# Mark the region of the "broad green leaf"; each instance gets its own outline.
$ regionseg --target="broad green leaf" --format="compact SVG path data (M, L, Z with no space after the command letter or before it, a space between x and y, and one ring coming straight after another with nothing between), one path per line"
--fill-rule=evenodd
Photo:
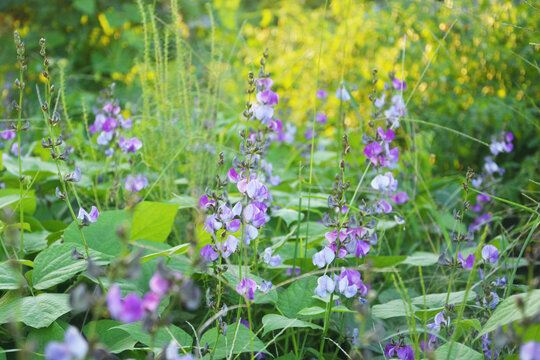
M296 318L298 312L302 309L317 305L317 300L312 297L315 289L317 285L317 281L316 277L307 277L295 281L283 292L279 294L279 298L277 304L277 306L284 315L289 318Z
M380 319L387 319L397 317L406 316L410 316L410 309L408 304L405 309L402 299L394 300L384 304L373 305L372 309L372 316L376 317ZM421 310L412 304L412 311L415 312Z
M425 296L426 301L426 305L428 309L438 308L442 308L445 306L446 302L447 293L437 293L435 294L429 294ZM465 291L461 291L457 292L451 292L448 299L448 304L461 304L463 301L465 295ZM422 307L424 306L424 296L419 296L410 300L415 305ZM475 299L476 296L474 292L469 292L467 301L471 301Z
M447 343L440 347L435 351L435 357L437 360L456 359L479 360L483 360L484 358L483 354L480 353L460 343L455 342L452 347L450 355L450 343Z
M127 215L124 210L113 210L101 212L97 222L84 227L82 229L87 243L90 248L107 255L118 256L122 251L122 244L116 230L128 222ZM66 228L64 235L64 241L81 245L79 249L83 249L83 244L77 223L73 222Z
M78 244L70 243L66 243L51 246L37 255L34 261L34 270L32 280L33 285L35 289L41 290L50 288L67 280L86 269L87 261L84 259L73 260L71 256L71 251ZM100 265L104 265L110 263L110 258L96 251L89 249L90 257ZM78 247L79 252L84 253L84 248Z
M81 11L82 12L87 15L94 15L96 6L95 5L95 0L74 0L73 5L76 9Z
M49 326L44 328L36 329L32 329L29 333L27 337L27 341L31 340L36 342L37 347L36 352L43 353L46 346L50 341L63 341L64 337L65 329L56 321Z
M6 360L6 355L5 350L0 347L0 360Z
M254 353L263 352L269 354L267 350L262 350L265 346L263 342L244 325L240 323L229 324L226 336L220 334L215 352L212 358L217 360L228 357L232 350L232 354L239 354L253 351ZM214 327L202 335L200 342L202 344L208 343L210 348L213 349L216 342L216 328ZM202 359L209 359L211 355L207 355ZM250 336L252 336L253 349L251 345ZM234 341L234 349L232 346Z
M369 258L366 258L365 262L373 265L373 267L377 268L381 268L392 267L402 262L406 259L406 256L369 256Z
M53 162L45 161L39 158L33 157L25 157L22 163L22 170L23 174L34 176L39 172L41 176L47 177L52 175L57 174L57 170L56 166ZM3 164L8 172L17 177L19 176L18 158L9 156L3 159Z
M88 337L89 333L93 327L100 337L101 342L105 345L110 352L116 354L126 350L134 349L137 342L138 341L134 339L125 331L116 327L123 324L114 320L104 319L103 320L93 321L85 325L82 332Z
M155 334L154 343L154 351L160 351L164 345L169 344L172 340L176 340L183 348L191 348L193 341L192 337L183 330L173 325L169 325L168 328L171 334L164 328L160 328L158 332ZM125 324L109 328L112 329L119 329L127 333L130 337L143 344L149 346L152 344L152 335L146 331L143 330L141 322L133 322L135 323Z
M310 317L313 316L317 316L325 313L325 309L319 306L310 306L312 307L308 307L304 308L297 312L297 315L302 316Z
M189 250L190 244L186 243L187 244L181 244L169 249L157 252L152 253L144 256L141 258L141 262L144 263L152 259L160 256L164 256L170 259L172 257L176 255L180 255L185 253Z
M268 332L279 329L284 329L292 327L297 328L309 327L313 329L317 329L322 330L321 326L297 319L291 319L280 315L274 314L265 315L262 319L263 327L264 327L263 336L267 334Z
M25 280L22 278L21 274L18 269L13 267L10 263L0 263L0 290L14 290L19 288L20 286L25 284Z
M24 241L23 245L25 253L31 253L43 250L43 249L47 248L47 237L49 233L45 231L39 231L41 232L24 233Z
M290 226L293 222L298 221L299 212L292 209L282 208L272 212L273 216L280 217L288 225L286 226ZM304 214L300 214L301 216L301 220L304 218Z
M428 266L432 265L437 264L438 260L438 256L432 253L426 252L416 252L411 255L407 256L407 258L401 264L405 264L417 266Z
M7 188L9 189L0 189L0 208L14 204L18 205L20 197L19 189ZM36 210L35 190L29 190L25 192L23 199L23 210L25 214L34 214Z
M135 209L130 237L131 241L142 239L158 242L165 242L168 236L171 231L174 220L178 211L178 205L154 202L145 202L139 203Z
M478 336L479 337L496 329L501 326L505 325L517 320L537 314L540 310L540 288L527 293L512 295L501 302L494 311L491 316L485 324ZM519 308L516 302L520 297L524 304L523 310Z
M456 339L459 339L462 334L470 334L473 329L477 331L481 331L481 324L479 320L477 319L465 319L460 321L460 322L455 324L455 327Z
M17 321L21 321L27 325L34 328L41 328L50 326L56 319L70 311L69 298L69 294L61 294L43 293L33 297L18 298L15 294L9 294L4 296L0 301L0 324L6 323L13 319Z

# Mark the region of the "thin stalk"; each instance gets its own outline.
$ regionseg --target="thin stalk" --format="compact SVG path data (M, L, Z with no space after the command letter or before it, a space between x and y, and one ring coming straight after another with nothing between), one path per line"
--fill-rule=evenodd
M22 160L21 148L22 150L21 140L21 136L22 126L21 122L22 114L23 92L24 87L23 76L23 65L21 62L19 68L20 68L19 77L20 83L18 109L19 107L18 116L17 130L18 158L19 180L19 193L20 197L19 202L20 226L20 254L22 258L24 251L24 220L23 197L24 199L23 190Z

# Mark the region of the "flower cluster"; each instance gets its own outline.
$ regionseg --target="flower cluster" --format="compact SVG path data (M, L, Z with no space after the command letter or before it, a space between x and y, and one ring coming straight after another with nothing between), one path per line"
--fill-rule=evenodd
M87 341L75 327L69 325L64 335L64 342L52 341L48 343L45 349L45 359L50 360L68 360L75 359L80 360L85 359L89 348Z
M441 329L447 329L450 325L450 319L447 315L445 309L435 315L433 323L427 324L427 327L430 331L429 339L427 343L422 340L420 346L423 351L430 352L434 350L437 344L437 335L440 333Z
M94 108L95 119L93 124L89 126L89 130L90 134L98 134L96 140L97 144L106 148L105 152L106 156L111 157L114 153L117 146L122 152L127 153L131 152L134 153L142 148L142 143L137 137L126 138L122 135L122 131L131 129L133 124L131 118L124 119L118 100L113 99L114 83L104 93L103 97L99 99L100 105Z
M111 318L126 323L136 322L143 319L146 313L152 313L156 312L163 297L169 293L173 284L173 277L178 280L182 278L181 274L177 272L171 273L171 276L164 277L158 270L149 281L150 291L146 293L142 299L136 293L131 293L123 298L119 285L113 284L109 289L107 295L107 305Z
M405 345L403 341L395 342L393 339L392 342L386 345L384 353L386 357L391 358L397 358L403 360L414 360L414 351L410 345Z
M483 167L483 171L471 180L471 185L476 188L481 189L485 192L494 194L495 175L503 175L505 171L504 168L500 167L491 157L487 156ZM480 229L483 224L488 224L492 217L490 213L485 211L486 205L491 202L492 198L490 196L483 194L478 194L476 198L476 204L470 208L478 214L474 220L473 224L469 225L469 232L474 233ZM489 149L494 157L501 153L510 153L513 149L513 145L514 135L510 132L503 132L497 137L492 137L492 142Z

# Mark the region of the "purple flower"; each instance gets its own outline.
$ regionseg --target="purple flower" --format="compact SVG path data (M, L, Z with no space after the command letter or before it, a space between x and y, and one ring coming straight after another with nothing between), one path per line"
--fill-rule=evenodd
M495 246L491 245L485 245L482 250L482 258L486 261L490 261L488 262L493 263L497 262L498 258L499 255L498 250Z
M482 203L486 203L490 202L492 198L490 196L482 194L478 194L477 197L477 202Z
M503 175L504 173L504 169L499 167L491 158L492 157L485 157L485 161L484 168L487 173L491 175L496 174L494 173L499 173L499 175Z
M160 296L162 296L166 294L169 290L170 286L170 282L162 277L159 272L155 272L149 282L149 285L152 292Z
M395 77L392 81L393 86L395 90L401 91L406 89L406 82L404 81L402 81L396 77Z
M263 261L267 264L274 267L280 265L282 260L280 255L274 255L273 257L273 252L272 248L269 247L264 250L263 257Z
M479 230L482 224L488 224L491 222L489 221L492 217L492 215L488 213L487 213L477 217L474 222L474 223L469 226L469 231L470 231L474 232Z
M118 144L124 153L128 153L130 152L134 153L142 148L142 143L138 138L134 137L130 139L125 139L124 137L120 137Z
M238 285L237 284L236 290L240 295L247 299L252 300L254 299L254 293L257 288L257 285L255 281L251 279L247 278L243 278Z
M315 137L317 135L316 132L311 129L309 129L305 132L304 136L305 135L306 140L311 140L313 137L315 133Z
M403 192L399 192L397 193L391 197L392 201L396 203L397 204L404 204L408 201L408 197L407 193Z
M199 201L199 207L200 207L205 210L207 210L209 209L211 205L215 205L215 201L213 200L208 199L207 195L202 195Z
M256 239L258 235L258 229L254 226L250 224L247 224L244 229L244 233L243 240L244 244L249 245L251 241L252 240Z
M207 232L208 233L212 235L217 230L221 229L222 225L222 224L219 220L218 222L217 216L216 214L212 214L206 218L204 227L203 227Z
M365 147L363 153L374 165L377 165L378 161L378 155L382 153L383 151L383 147L377 142L375 141Z
M200 251L201 256L208 262L212 262L218 259L219 256L217 252L215 251L213 246L209 244L209 245L204 246Z
M77 182L79 182L80 181L82 177L82 173L80 168L77 166L73 173L67 175L66 177L66 181Z
M380 98L376 98L374 102L374 106L378 108L380 108L384 106L385 102L386 94L383 93Z
M293 268L287 268L286 273L287 276L293 276ZM295 276L299 276L301 273L301 269L298 267L297 267L294 272L295 272Z
M394 139L395 135L394 131L392 129L388 129L385 133L384 130L382 127L378 127L377 132L381 138L382 141L386 142L390 142Z
M498 353L496 349L494 349L493 355L492 357L491 345L490 347L491 342L488 338L488 334L486 334L481 337L482 347L483 352L486 358L491 360L492 359L497 359L498 357Z
M129 294L123 299L122 298L120 288L116 285L111 285L107 294L107 306L112 319L127 323L135 322L142 319L144 314L144 310L142 301L139 296L133 293Z
M117 125L116 119L111 117L107 117L105 121L102 126L102 130L106 132L112 132L116 129Z
M334 251L332 251L330 247L326 246L322 249L322 250L314 254L312 260L314 265L320 268L322 268L329 264L335 259L335 255Z
M12 155L17 156L20 154L21 156L23 153L23 151L22 146L19 152L19 146L17 142L16 142L12 144L10 151Z
M97 222L98 217L99 213L98 209L94 206L92 206L89 214L84 208L80 208L79 211L77 219L78 219L82 220L82 224L85 225L90 225L88 224Z
M465 260L460 252L459 254L458 252L458 258L460 261L463 268L467 270L471 270L473 268L475 260L475 256L472 254L470 254Z
M391 213L393 210L392 206L386 201L384 200L380 200L375 203L373 208L375 213L376 214L387 213Z
M484 295L484 297L482 299L482 304L484 307L489 306L489 309L494 310L500 301L500 299L497 293L493 291L491 291L489 295ZM489 305L488 303L489 300Z
M261 284L258 288L259 290L260 291L264 293L269 292L273 285L271 281L267 281L263 280L262 279Z
M252 179L254 180L250 180L246 187L246 191L248 196L252 199L254 200L261 201L267 200L269 195L268 188L261 182L257 179Z
M236 171L235 168L231 168L228 172L227 175L229 179L229 181L233 183L238 183L241 179L242 181L242 176L243 170L239 175Z
M361 276L359 272L355 270L343 270L338 279L338 291L342 293L349 298L355 295L360 290L361 295L364 296L366 295L369 289L363 282L361 279Z
M346 102L348 102L351 98L350 94L348 92L342 84L336 91L335 96L336 99Z
M0 133L0 137L4 140L10 140L14 139L16 134L15 131L11 130L5 130Z
M176 340L172 340L167 346L165 350L165 359L168 360L194 360L195 358L190 354L180 356L179 353L179 346Z
M414 360L414 352L411 346L402 344L397 344L393 343L391 344L387 344L385 347L385 356L390 358L394 358L396 357L402 360Z
M158 294L151 292L149 292L144 295L142 302L143 309L150 312L155 312L160 304L161 298Z
M109 145L110 141L111 141L114 134L113 132L103 132L97 137L96 141L98 145L106 146Z
M318 89L316 93L316 97L321 100L326 98L328 96L328 92L326 90L322 89Z
M122 119L120 120L120 124L122 128L126 129L130 129L132 126L132 119L130 118L128 118L124 120Z
M315 117L315 121L319 123L323 124L327 123L328 119L328 117L322 112L317 112L316 116Z
M435 315L433 323L427 325L427 328L431 330L432 332L439 333L442 325L447 326L451 325L450 324L450 319L445 317L445 311L443 310Z
M320 276L317 281L318 285L314 291L314 293L322 298L325 298L328 294L329 293L333 293L335 289L335 284L333 280L327 275Z
M520 348L520 355L519 359L522 360L540 360L540 342L532 341L532 340L522 344Z
M391 172L387 172L387 173L383 175L379 174L372 180L371 185L373 189L378 190L382 192L395 192L397 189L398 184L397 180L395 180L392 173Z
M88 343L76 328L72 326L69 326L66 331L64 337L64 342L53 341L48 343L45 349L45 358L48 360L67 360L76 359L81 360L85 358L88 351Z
M226 240L221 246L221 250L225 258L229 257L232 254L236 251L238 244L238 240L235 236L229 235Z
M256 79L257 85L262 89L269 89L271 88L273 84L273 80L271 78L267 77L266 78L258 79Z
M142 190L147 187L149 183L147 177L141 174L134 176L130 174L126 177L125 184L125 190L129 192L138 192Z
M257 94L256 98L259 103L263 103L266 105L271 105L269 106L277 105L279 100L279 95L271 90L268 89L258 93Z

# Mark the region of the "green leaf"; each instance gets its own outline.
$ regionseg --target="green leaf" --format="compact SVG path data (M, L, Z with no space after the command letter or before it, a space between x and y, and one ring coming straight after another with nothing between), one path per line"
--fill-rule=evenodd
M402 262L406 259L406 256L371 256L368 258L366 258L366 262L370 263L376 268L383 268L392 267Z
M540 311L540 289L537 289L524 294L519 294L513 295L507 298L499 304L486 323L477 338L496 329L501 326L508 324L514 321L519 320L525 317L529 317L534 315ZM516 302L519 297L524 304L523 310L519 308Z
M168 328L170 330L171 334L164 328L160 328L158 332L155 334L154 345L154 351L161 351L162 347L172 341L170 340L176 340L183 348L191 348L193 341L192 337L183 330L173 325L169 325ZM152 338L151 334L143 330L141 322L135 322L133 323L120 325L115 327L111 327L110 329L119 329L127 333L130 337L143 344L149 346L152 344Z
M61 294L43 293L33 297L18 298L15 294L9 293L0 300L0 324L6 323L13 319L16 321L20 321L29 326L35 328L41 328L50 326L56 319L70 311L69 298L69 294Z
M18 204L20 197L19 189L7 188L9 189L0 189L0 208L2 208L14 204ZM23 210L25 214L34 214L36 210L35 190L30 190L25 193L23 199Z
M393 300L384 304L380 304L372 306L372 316L376 317L380 319L387 319L391 318L404 316L411 315L409 305L405 308L402 299ZM416 306L412 305L412 311L415 312L419 310Z
M291 319L280 315L274 314L265 315L262 319L263 327L264 327L263 336L267 334L268 332L279 329L284 329L293 327L296 328L300 328L309 327L313 329L317 329L322 330L323 328L321 326L297 319Z
M480 321L477 319L465 319L455 324L455 327L456 339L459 339L462 334L470 334L473 329L477 330L475 331L480 331L482 327Z
M297 312L297 315L309 317L316 316L320 315L325 313L325 309L319 306L313 306L305 308L304 308Z
M287 225L288 226L290 226L293 222L298 221L299 212L292 209L282 208L272 212L273 216L279 217L283 219ZM304 214L300 214L301 218L301 220L304 218Z
M127 215L124 210L113 210L101 212L97 222L84 227L82 229L89 248L107 255L118 256L122 251L122 246L121 241L117 234L116 229L128 222ZM83 250L83 244L77 223L73 222L66 228L64 235L64 241L79 244Z
M186 253L189 249L191 244L187 243L185 244L181 244L172 248L158 252L156 252L146 255L141 258L141 263L144 263L152 259L160 256L164 256L170 259L176 255L180 255Z
M433 265L438 263L438 256L432 253L426 252L416 252L411 255L407 256L407 258L401 264L405 264L417 266L428 266Z
M446 343L435 351L435 357L437 360L456 359L479 360L483 360L484 358L483 354L480 353L460 343L454 343L452 347L451 353L449 355L450 347L450 343Z
M139 203L135 209L131 233L131 241L142 239L158 242L165 242L168 236L171 231L174 220L178 211L178 205L154 202L145 202Z
M41 176L45 177L57 174L57 170L56 165L52 162L44 161L40 158L32 157L25 157L22 163L22 174L34 176L39 172ZM3 160L3 164L7 171L18 178L19 177L18 158L16 157L7 157ZM48 35L48 40L50 38Z
M35 342L37 346L36 352L43 353L46 346L48 342L53 341L63 341L64 337L65 329L61 326L55 321L49 326L44 328L36 329L31 329L27 337L27 341L31 340Z
M71 256L71 251L76 244L72 243L66 243L51 246L37 255L34 261L34 270L32 280L33 285L35 289L41 290L50 288L67 280L86 269L87 263L86 259L73 260ZM100 253L90 249L90 256L98 265L104 265L110 262L111 259ZM84 249L79 248L78 251L84 253Z
M95 0L75 0L73 4L76 9L82 12L87 15L94 15L96 7L95 4Z
M9 263L0 263L0 290L14 290L18 288L26 282L22 277L20 272Z
M213 359L222 359L228 357L234 341L234 348L232 348L232 354L238 354L252 351L250 336L252 336L253 342L253 353L263 352L269 354L266 350L262 350L265 346L263 342L256 336L244 325L240 323L234 323L229 326L226 336L220 335L218 341L215 353L214 352ZM213 349L214 345L216 342L216 328L214 327L203 334L200 341L201 344L209 343L209 349ZM207 355L202 359L208 359L211 355Z
M317 300L313 298L314 290L317 285L317 281L316 277L308 277L297 280L290 285L284 292L280 293L277 306L284 315L289 318L296 318L298 312L303 309L317 305Z
M137 342L138 341L134 339L124 330L116 328L123 323L111 320L105 319L104 320L92 321L85 325L82 332L88 337L91 330L94 326L96 331L100 336L101 342L105 345L110 352L116 354L126 350L130 350L134 349Z

